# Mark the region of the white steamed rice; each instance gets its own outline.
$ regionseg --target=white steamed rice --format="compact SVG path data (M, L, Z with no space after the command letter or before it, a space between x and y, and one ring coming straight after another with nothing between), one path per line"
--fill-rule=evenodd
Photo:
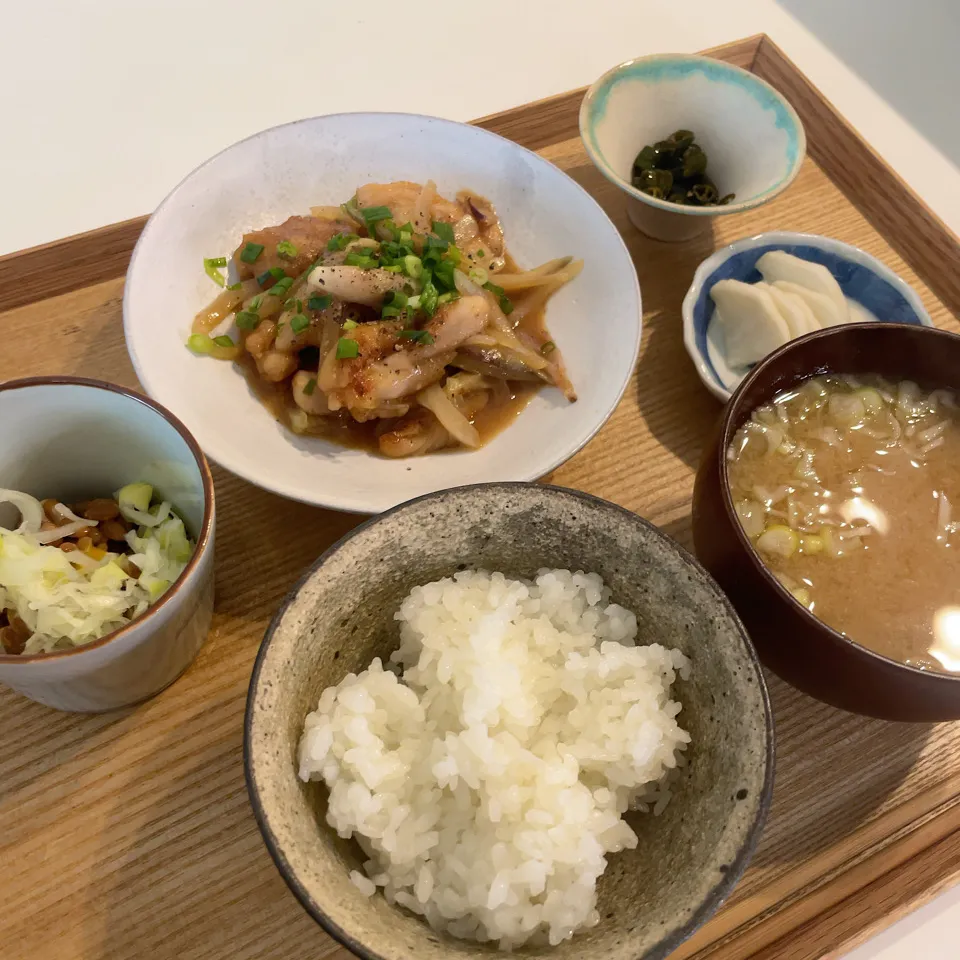
M329 789L328 823L344 838L355 837L369 858L350 878L364 895L382 894L455 937L495 941L508 950L530 940L555 944L598 922L595 888L609 854L637 846L637 836L621 816L629 807L663 809L669 794L661 780L676 766L690 737L675 721L682 705L670 699L671 684L690 669L685 655L656 644L636 646L636 615L611 601L599 575L541 570L533 583L507 579L502 574L470 571L414 589L397 612L402 641L387 670L376 658L367 670L323 691L317 710L307 716L299 750L300 778L324 780Z

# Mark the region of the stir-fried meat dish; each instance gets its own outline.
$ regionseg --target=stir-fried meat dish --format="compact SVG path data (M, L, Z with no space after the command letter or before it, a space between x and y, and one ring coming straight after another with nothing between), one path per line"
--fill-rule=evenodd
M579 273L583 262L561 257L531 270L520 270L508 254L499 218L489 201L464 189L453 202L439 195L434 184L399 183L363 185L349 201L339 206L311 208L311 216L292 216L283 223L247 233L232 258L237 280L229 285L220 270L228 265L225 257L204 261L207 274L226 289L195 320L188 344L195 352L239 363L259 398L288 429L396 457L419 455L450 447L476 448L512 420L541 385L557 387L571 403L577 399L560 354L543 323L548 298Z

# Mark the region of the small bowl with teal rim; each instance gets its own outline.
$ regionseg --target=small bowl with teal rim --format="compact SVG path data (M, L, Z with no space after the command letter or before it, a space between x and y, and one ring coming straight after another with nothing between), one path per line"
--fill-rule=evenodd
M826 267L837 281L847 301L852 322L874 321L933 326L933 322L915 291L887 266L865 251L838 240L817 235L782 231L774 231L742 239L716 252L700 264L682 304L684 344L705 386L719 399L727 401L748 371L731 367L726 363L722 337L712 325L716 308L709 292L716 283L726 278L753 284L763 279L755 264L765 252L778 250Z
M796 178L805 156L806 140L801 121L788 101L770 85L753 74L728 63L697 55L665 54L632 59L609 70L590 87L580 107L579 126L586 151L601 173L627 193L627 212L634 225L649 236L663 240L687 240L708 228L712 217L742 212L763 204L781 192ZM678 130L690 131L706 156L706 175L715 183L719 197L734 195L725 205L691 206L652 196L632 184L634 162L642 149L665 140Z

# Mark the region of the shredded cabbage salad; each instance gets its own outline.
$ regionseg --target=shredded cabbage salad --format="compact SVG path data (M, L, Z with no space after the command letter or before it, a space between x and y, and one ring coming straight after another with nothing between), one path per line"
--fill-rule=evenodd
M167 501L152 506L153 488L142 482L123 487L116 496L122 517L138 526L125 536L130 551L122 554L101 549L65 551L43 543L50 538L39 531L44 509L38 500L20 492L0 489L0 503L12 503L20 513L21 523L13 531L0 527L0 611L13 611L32 632L24 647L23 654L47 652L83 645L104 636L143 614L175 582L192 556L196 545ZM96 521L82 520L83 526L96 526Z

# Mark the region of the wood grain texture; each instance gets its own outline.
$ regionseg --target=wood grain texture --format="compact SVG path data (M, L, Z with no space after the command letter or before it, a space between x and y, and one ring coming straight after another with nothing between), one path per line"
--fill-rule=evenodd
M57 296L105 280L124 275L133 249L147 220L146 215L133 219L0 257L0 302L8 309L41 299Z
M268 960L347 960L290 896L260 839L247 802L242 771L242 714L251 665L269 618L305 566L360 519L287 502L215 468L219 512L216 613L209 641L190 670L164 694L137 708L106 716L64 716L0 690L0 823L0 860L5 870L0 945L2 960ZM777 783L771 817L754 861L724 909L675 955L683 960L811 960L843 948L960 875L960 725L896 725L855 717L811 700L769 677L778 733ZM934 238L906 223L895 242L886 239L812 158L788 192L755 212L716 220L714 233L679 246L650 242L629 226L620 194L590 165L577 138L575 111L562 106L524 115L523 135L595 196L620 229L636 262L644 299L644 334L637 371L619 408L594 440L548 479L612 500L649 518L689 546L689 504L696 462L720 408L699 382L682 346L680 304L697 264L718 246L772 227L822 233L859 245L888 264L917 290L938 326L960 331L952 312L911 263L927 266L933 279L957 263L956 242L942 229ZM122 279L105 277L95 263L87 280L57 297L41 285L32 302L0 314L5 343L17 345L0 353L0 380L30 374L75 373L137 386L124 346L121 325ZM19 282L16 257L5 259L2 283L33 284L37 250L27 252ZM67 262L80 264L96 245L88 234L60 248ZM776 75L788 96L805 89L803 79L782 65ZM853 166L872 154L857 140L844 161ZM801 116L818 138L830 133L808 123L809 102L802 101ZM897 180L884 169L878 185L895 193ZM485 123L509 131L509 117Z

